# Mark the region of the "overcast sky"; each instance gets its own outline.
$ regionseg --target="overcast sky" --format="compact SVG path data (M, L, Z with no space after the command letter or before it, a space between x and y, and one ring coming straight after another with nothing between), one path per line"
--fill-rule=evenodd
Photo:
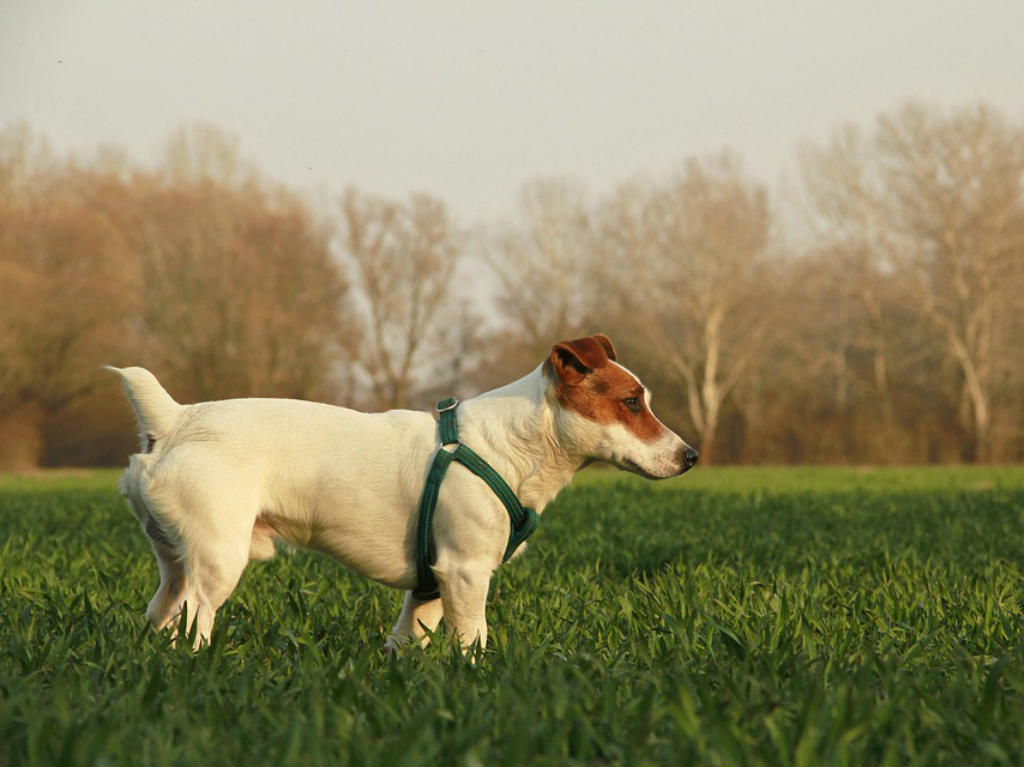
M1024 2L931 0L707 2L364 2L119 2L0 0L0 123L24 119L58 148L87 152L104 143L124 147L136 161L154 162L173 128L210 121L239 138L243 153L270 175L298 187L336 192L351 184L364 191L398 197L422 190L444 198L464 223L501 217L515 210L520 186L533 177L576 177L596 196L634 174L665 174L687 157L731 146L741 154L749 171L772 186L795 175L795 152L802 139L823 140L841 121L868 123L910 98L945 107L986 101L1016 119L1024 116Z

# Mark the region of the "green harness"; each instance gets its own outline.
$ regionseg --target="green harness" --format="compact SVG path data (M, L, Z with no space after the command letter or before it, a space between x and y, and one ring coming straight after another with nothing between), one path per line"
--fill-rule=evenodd
M459 442L456 413L459 402L454 398L448 398L437 403L441 447L435 455L420 502L416 542L417 587L412 592L416 600L427 601L439 598L438 585L430 565L437 559L432 533L434 513L441 483L452 461L457 461L486 482L506 507L511 523L509 539L502 561L507 561L521 544L537 529L540 517L533 509L522 506L515 494L499 474L483 459L466 445ZM445 450L444 446L456 444L454 451Z

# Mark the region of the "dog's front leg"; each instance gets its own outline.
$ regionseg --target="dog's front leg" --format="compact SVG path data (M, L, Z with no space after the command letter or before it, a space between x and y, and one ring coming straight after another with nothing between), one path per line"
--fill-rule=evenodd
M390 633L385 646L385 652L394 653L399 646L411 642L418 642L422 646L426 646L430 640L428 633L435 631L443 615L443 604L440 598L428 601L421 601L413 597L412 591L406 591L400 615Z
M461 647L464 653L470 649L474 642L478 642L480 649L485 649L487 637L487 628L485 612L489 583L493 568L489 564L480 566L458 565L445 572L437 572L444 606L444 613L446 624L458 636Z

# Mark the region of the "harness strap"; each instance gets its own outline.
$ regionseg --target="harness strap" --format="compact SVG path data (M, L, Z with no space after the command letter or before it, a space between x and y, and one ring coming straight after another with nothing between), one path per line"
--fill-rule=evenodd
M440 595L436 580L430 566L437 558L432 532L434 512L442 480L452 462L459 462L486 482L506 508L511 522L509 539L502 561L507 561L524 541L537 529L540 517L533 509L522 506L514 492L497 472L482 458L467 446L459 442L456 413L458 402L455 398L448 398L438 403L440 437L442 446L435 455L420 502L416 542L417 587L413 591L413 596L420 601L434 600ZM452 444L456 446L452 452L443 448Z

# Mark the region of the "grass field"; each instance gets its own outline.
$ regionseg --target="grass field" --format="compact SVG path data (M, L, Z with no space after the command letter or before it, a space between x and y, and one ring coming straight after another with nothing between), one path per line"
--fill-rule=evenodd
M324 556L294 551L252 566L218 617L213 646L195 656L147 629L142 613L157 581L156 565L109 472L0 479L0 764L277 763L482 764L1021 764L1024 759L1024 468L984 469L699 469L679 480L653 484L609 472L586 472L549 508L528 553L496 576L489 601L490 645L477 667L465 662L443 643L389 661L377 652L399 606L400 594L350 575Z

